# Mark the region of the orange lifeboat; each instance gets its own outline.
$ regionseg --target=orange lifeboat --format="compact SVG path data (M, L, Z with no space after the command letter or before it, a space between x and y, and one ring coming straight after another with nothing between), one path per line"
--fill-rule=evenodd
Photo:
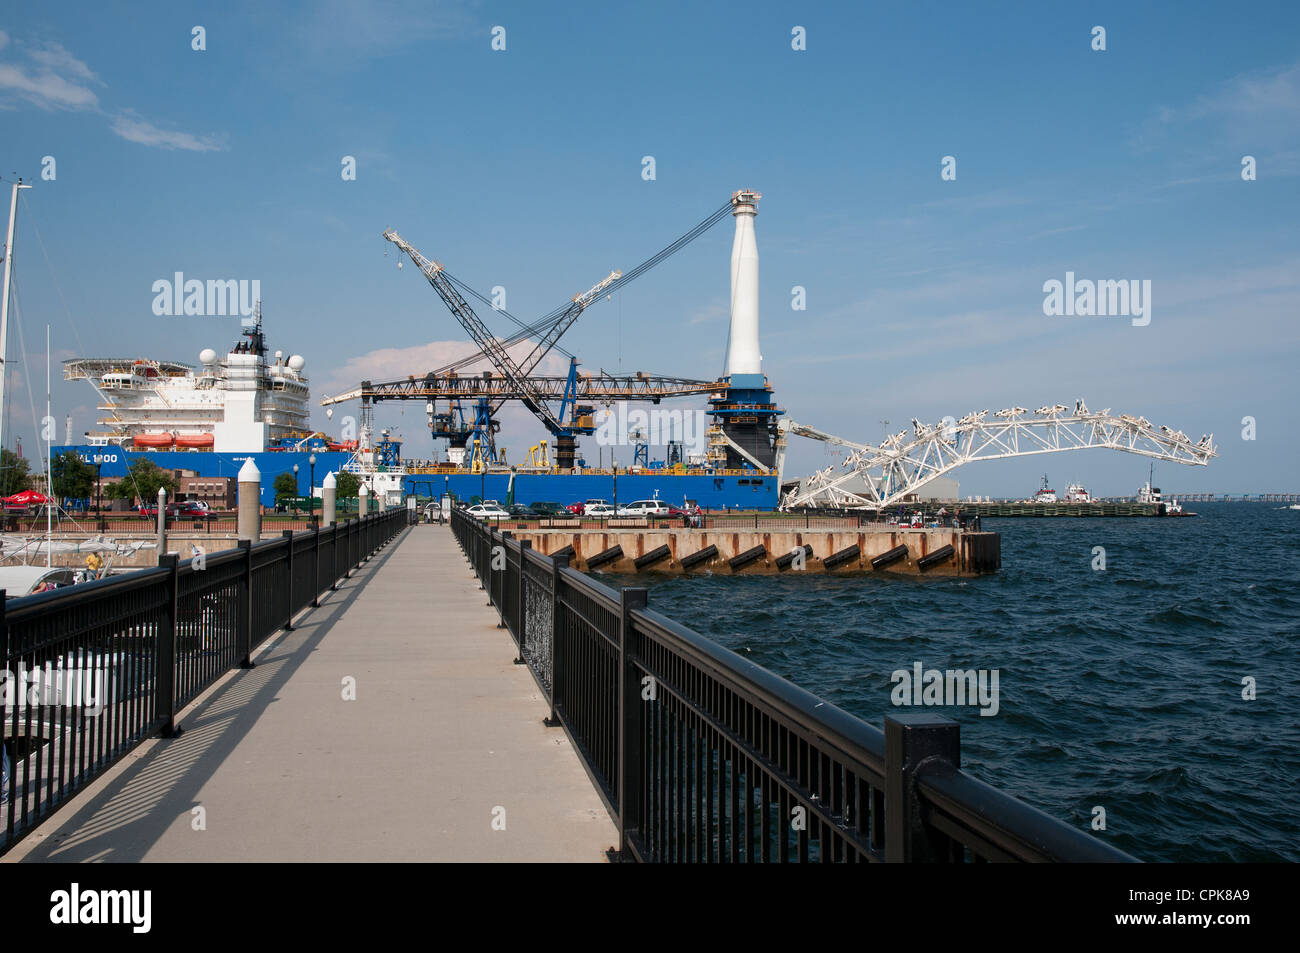
M134 435L133 440L134 445L140 447L171 447L175 441L174 435L169 432L162 432L160 433L143 433Z
M351 451L357 449L358 443L355 439L336 443L332 442L327 444L329 450L334 451Z
M204 433L200 434L177 434L175 438L175 445L180 448L201 449L211 449L214 445L214 435L209 433Z

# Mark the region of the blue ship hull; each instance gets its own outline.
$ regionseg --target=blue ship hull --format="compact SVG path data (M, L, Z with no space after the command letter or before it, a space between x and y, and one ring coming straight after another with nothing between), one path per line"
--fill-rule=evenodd
M606 473L562 474L514 474L513 502L527 504L544 501L558 503L563 506L589 499L603 499L620 505L656 497L671 505L681 506L687 500L707 509L776 509L779 489L776 476L755 476L720 475L704 472L675 473L663 471L652 473L620 473L616 476ZM410 475L406 480L409 490L421 496L441 497L449 492L461 499L479 497L505 503L509 494L511 473L472 474L458 473L442 475Z
M663 471L646 473L521 474L491 473L410 474L404 478L404 493L438 498L450 493L465 501L477 497L507 502L512 475L514 503L555 502L563 506L595 497L622 504L656 497L677 507L687 500L707 509L775 509L779 491L775 475L724 475L705 472L676 473ZM53 447L55 456L71 450L89 464L96 452L103 454L102 477L124 477L133 462L146 457L162 468L192 471L198 476L236 478L245 461L251 458L262 474L261 503L269 507L274 505L273 482L278 475L299 466L298 478L303 496L308 492L310 469L308 452L221 453L208 451L133 451L115 447L68 445ZM340 470L353 455L343 451L316 451L315 474L317 487L328 472Z

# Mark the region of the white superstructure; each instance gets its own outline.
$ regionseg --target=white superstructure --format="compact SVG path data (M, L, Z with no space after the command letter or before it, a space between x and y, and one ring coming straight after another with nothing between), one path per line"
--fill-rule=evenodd
M151 359L83 358L64 362L65 380L87 380L101 396L99 430L85 433L91 445L116 445L153 450L212 450L218 452L262 452L271 441L302 434L308 428L310 395L303 356L293 355L285 358L280 350L268 357L262 332L259 307L256 323L243 331L243 339L224 356L207 347L199 355L200 367Z

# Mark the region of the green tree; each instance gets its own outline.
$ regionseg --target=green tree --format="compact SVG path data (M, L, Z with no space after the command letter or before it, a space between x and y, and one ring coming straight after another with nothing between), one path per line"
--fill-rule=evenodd
M340 499L357 497L359 493L360 481L355 474L345 471L341 471L336 474L336 498Z
M29 462L8 449L2 449L0 453L0 495L9 496L27 489L30 489L32 485Z
M160 487L167 489L169 497L174 495L178 485L170 472L159 467L147 458L142 457L131 465L125 478L105 488L105 495L111 498L131 500L138 497L142 505L154 505L157 500L157 492Z
M95 467L86 463L73 451L67 451L52 460L53 493L54 497L83 500L93 497L95 484Z
M273 485L276 501L279 502L286 498L295 498L299 495L297 478L294 473L287 471L276 476Z

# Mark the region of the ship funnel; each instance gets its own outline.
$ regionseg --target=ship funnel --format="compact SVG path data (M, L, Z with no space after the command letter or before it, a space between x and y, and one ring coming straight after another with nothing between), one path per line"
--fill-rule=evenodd
M731 198L736 225L731 260L731 301L729 346L727 364L727 375L760 374L762 357L759 348L758 318L759 314L758 259L754 227L754 219L761 194L751 190L737 190Z

